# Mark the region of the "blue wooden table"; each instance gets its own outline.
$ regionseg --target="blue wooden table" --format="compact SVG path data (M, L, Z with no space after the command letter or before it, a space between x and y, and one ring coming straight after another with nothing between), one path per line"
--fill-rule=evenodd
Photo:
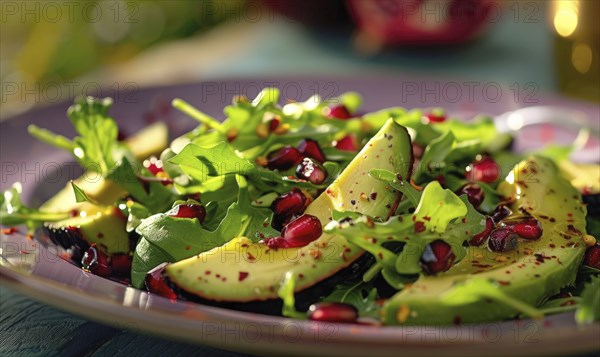
M243 48L244 53L201 68L205 75L216 77L223 75L232 76L263 76L317 74L350 75L361 70L393 71L398 69L431 75L442 75L447 78L476 79L483 81L496 81L509 84L516 81L537 83L543 92L555 89L551 34L545 25L545 14L538 14L541 23L527 23L508 21L497 24L490 34L476 43L454 51L439 54L432 50L427 53L395 50L373 58L364 58L354 55L346 38L317 35L305 32L296 24L269 24L274 28L264 32L264 37L254 45ZM44 305L0 286L0 356L45 356L52 355L75 356L97 356L168 355L239 356L241 355L207 347L176 342L110 327L80 318Z

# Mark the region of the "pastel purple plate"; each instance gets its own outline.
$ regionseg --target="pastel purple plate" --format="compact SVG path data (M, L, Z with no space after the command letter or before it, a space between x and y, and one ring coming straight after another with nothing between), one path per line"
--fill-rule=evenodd
M30 297L61 309L100 322L171 338L247 353L266 355L310 355L355 356L378 355L495 356L558 355L573 354L600 350L600 323L577 327L571 313L550 316L543 321L525 320L454 326L380 327L312 322L241 312L180 301L173 301L90 274L59 258L56 247L44 245L18 233L1 236L0 273L2 284ZM125 132L132 133L155 120L166 120L176 135L194 126L194 121L170 109L169 102L179 96L212 115L222 117L222 108L229 103L234 95L242 93L252 98L263 86L276 86L282 89L282 99L304 100L314 94L330 97L352 90L363 94L365 111L393 106L416 107L445 107L452 113L467 119L478 113L497 115L524 107L537 106L554 106L566 110L563 118L554 118L552 123L543 122L523 129L517 134L517 147L524 148L551 142L568 143L574 139L578 128L585 124L597 131L600 112L599 106L558 97L535 95L516 97L511 89L503 88L497 93L488 88L487 93L467 82L446 82L417 78L354 77L327 79L318 78L310 79L278 78L262 80L230 80L117 93L112 113ZM33 123L69 136L74 135L64 116L70 103L60 103L35 110L0 124L2 175L0 187L3 191L16 181L22 182L26 202L35 205L45 200L80 173L68 155L35 140L27 134L26 125ZM576 159L596 162L600 161L600 150L597 138L592 135Z

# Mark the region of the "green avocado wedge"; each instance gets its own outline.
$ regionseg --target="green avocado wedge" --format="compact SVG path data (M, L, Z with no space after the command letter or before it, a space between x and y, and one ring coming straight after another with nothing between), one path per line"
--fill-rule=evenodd
M512 212L526 212L542 223L543 235L538 241L519 240L516 250L499 253L492 252L485 246L468 248L468 255L449 270L435 276L421 276L416 282L390 298L383 307L383 319L385 324L392 325L406 324L413 325L421 324L442 325L457 323L475 323L514 318L519 314L531 317L542 317L536 307L566 286L573 284L586 247L581 238L585 235L586 209L577 190L562 176L554 163L546 158L534 156L518 164L498 189L504 197L513 199Z
M365 252L358 247L350 244L341 236L324 233L315 241L301 248L268 249L266 245L253 242L245 237L234 238L224 245L167 266L165 271L170 281L187 292L208 300L228 302L242 302L259 301L278 298L277 291L287 272L292 272L296 279L295 292L302 291L333 275L347 267ZM393 214L401 197L400 193L389 187L384 183L369 176L370 169L385 169L409 177L412 166L412 152L410 138L406 129L389 119L380 130L363 148L334 182L308 206L305 213L318 217L324 227L331 219L332 211L354 211L385 219Z

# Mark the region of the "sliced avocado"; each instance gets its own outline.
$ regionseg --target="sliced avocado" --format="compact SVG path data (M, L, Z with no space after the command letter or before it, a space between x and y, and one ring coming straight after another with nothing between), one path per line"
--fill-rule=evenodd
M454 322L470 323L492 321L516 317L518 313L513 307L488 299L491 294L503 295L532 306L538 306L551 296L559 292L561 288L573 283L585 250L582 238L585 234L586 208L578 191L563 177L552 161L541 157L531 157L516 166L499 188L504 197L514 197L513 212L525 211L542 223L543 236L537 241L519 241L516 250L499 253L490 252L486 247L469 247L467 256L445 273L434 276L423 276L387 301L383 309L383 318L386 324L450 324ZM463 302L448 298L460 294Z
M348 243L343 237L329 234L325 234L305 247L270 250L264 244L254 243L249 239L244 237L235 238L224 245L190 258L168 265L165 271L170 281L186 292L208 300L227 302L244 302L276 299L279 285L286 272L291 271L295 274L297 281L295 288L296 292L306 289L346 268L365 252L361 249ZM393 213L401 197L399 193L377 180L370 177L367 172L372 169L388 169L408 178L412 167L412 152L410 138L406 129L389 119L382 128L364 147L341 174L319 197L308 206L305 212L319 218L323 226L331 221L331 211L356 211L385 219ZM233 289L230 282L235 282Z
M108 206L99 206L84 202L77 205L77 216L60 221L46 224L44 228L49 237L57 243L66 248L76 246L85 249L86 245L90 245L94 243L107 253L111 255L115 253L124 253L129 251L129 236L125 229L126 219L114 207Z
M125 143L129 148L137 159L141 160L153 155L158 155L162 150L168 146L168 128L165 123L160 122L151 125L141 130L127 139ZM90 198L103 205L111 205L126 194L122 187L110 180L106 180L98 174L89 173L82 176L73 182L84 191ZM52 212L62 212L69 211L76 208L76 203L71 184L69 182L65 187L40 207L41 210Z
M572 185L577 188L581 192L587 192L587 194L600 194L600 165L594 164L575 163L565 160L559 163L560 168L563 175L570 180Z

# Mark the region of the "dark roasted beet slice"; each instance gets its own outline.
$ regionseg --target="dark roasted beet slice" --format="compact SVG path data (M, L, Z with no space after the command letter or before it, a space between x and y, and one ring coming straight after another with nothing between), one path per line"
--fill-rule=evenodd
M126 253L119 253L117 254L113 254L110 258L110 266L112 270L112 275L118 277L126 277L131 274L131 270L132 258L130 254Z
M334 302L321 302L310 306L308 312L308 318L311 320L316 321L336 323L355 323L358 318L358 312L356 308L350 304Z

